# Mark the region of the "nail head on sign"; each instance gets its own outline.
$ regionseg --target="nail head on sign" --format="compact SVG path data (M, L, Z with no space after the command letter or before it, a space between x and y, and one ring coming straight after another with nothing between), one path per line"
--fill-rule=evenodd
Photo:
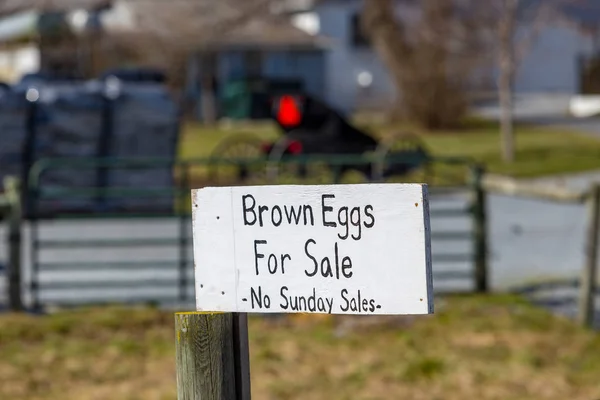
M220 216L217 216L216 219L219 220L220 218Z
M418 207L418 203L415 203L415 207Z
M222 292L221 292L223 296L225 293L223 290Z

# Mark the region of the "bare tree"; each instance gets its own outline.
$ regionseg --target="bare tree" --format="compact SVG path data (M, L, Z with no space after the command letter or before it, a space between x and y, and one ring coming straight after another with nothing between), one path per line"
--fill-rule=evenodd
M485 48L483 36L479 35L480 27L477 14L469 11L469 3L465 8L465 1L457 0L423 0L417 9L405 9L406 15L398 15L396 7L397 2L393 0L366 0L362 16L362 27L369 38L375 50L385 64L400 97L393 110L431 129L444 128L458 124L467 111L467 96L474 72L481 65L482 59L481 55Z
M513 111L513 94L514 76L516 67L515 50L514 52L515 31L517 24L517 16L520 0L498 0L501 2L500 13L500 17L497 25L498 43L499 74L498 85L498 94L501 114L500 119L500 126L502 142L502 157L505 162L513 162L515 158L515 149Z
M513 101L515 76L518 66L522 59L531 48L541 30L549 21L553 10L559 3L555 0L538 1L520 0L495 0L489 4L489 9L494 14L488 15L489 26L493 29L493 33L499 69L498 84L498 97L500 105L500 122L502 158L506 163L515 161L514 108Z
M401 97L400 103L395 108L400 109L429 128L442 127L456 123L467 110L467 95L475 73L480 67L489 68L488 61L492 57L499 71L497 86L501 112L501 146L503 159L508 162L515 160L515 144L513 122L513 93L515 76L519 63L530 49L544 26L549 22L557 8L569 0L422 0L418 2L404 2L418 5L419 17L398 15L397 5L402 3L392 0L366 0L363 15L363 27L370 38L374 48L386 66Z
M177 69L172 75L181 77L186 69L191 56L199 66L202 113L205 123L214 123L217 118L217 103L214 85L217 73L217 54L220 40L230 32L258 16L269 15L274 0L173 0L169 1L129 0L135 6L138 23L141 28L153 33L153 47L159 46L165 50L162 55L170 54L169 67Z

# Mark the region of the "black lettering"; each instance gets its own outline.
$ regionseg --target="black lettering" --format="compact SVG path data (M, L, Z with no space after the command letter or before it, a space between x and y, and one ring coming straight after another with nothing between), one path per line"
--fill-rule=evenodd
M261 295L262 293L260 285L259 288L258 295L255 291L254 288L251 288L251 305L254 310L254 308L255 300L259 308L262 308L262 299Z
M335 272L336 279L340 280L340 273L339 254L338 244L337 241L334 245L334 250L335 264L335 268L336 274Z
M332 313L333 303L333 298L328 298L324 299L326 300L328 307L328 313L330 314Z
M375 310L375 302L374 300L370 300L370 306L369 310L370 312L374 312Z
M310 273L306 270L305 269L305 273L308 277L312 277L316 275L318 271L318 264L316 259L310 254L308 250L308 245L311 243L316 245L316 241L312 239L309 239L305 244L305 254L313 261L314 267L314 271Z
M282 309L287 310L288 308L288 300L284 292L288 290L288 287L286 286L282 286L280 290L280 296L285 300L285 304L280 304L280 306Z
M367 312L368 310L367 305L368 307L368 301L367 299L363 299L361 305L361 312Z
M367 228L371 228L373 227L375 223L375 219L371 211L373 211L373 206L371 205L367 205L365 208L365 215L371 219L371 222L367 223L365 220L364 226Z
M269 210L267 206L260 206L258 207L259 215L259 224L262 228L264 226L263 223L263 213Z
M259 254L257 249L257 245L260 244L267 244L267 241L265 240L255 240L254 243L255 263L255 271L256 275L259 275L259 271L258 260L264 258L264 254Z
M293 311L298 311L298 298L297 296L293 296L291 299L290 304L290 309Z
M346 234L342 235L338 233L338 237L343 240L347 239L349 235L349 222L348 207L344 206L338 210L338 221L340 225L341 226L345 228L345 233Z
M305 205L303 206L304 220L304 224L307 225L308 225L308 219L307 215L310 213L310 225L313 226L315 225L314 218L313 210L311 206L309 205Z
M251 226L255 224L257 219L256 214L254 210L255 204L256 206L256 201L254 197L250 194L242 196L243 209L243 213L244 225L249 225ZM253 219L251 223L247 218L248 211L252 213ZM246 203L246 202L247 198L252 200L252 204L249 208Z
M352 262L350 258L351 257L345 256L342 260L342 275L346 278L350 278L353 276L353 272L351 271L352 267Z
M344 301L346 305L341 305L340 308L343 312L345 312L349 310L349 302L345 295L349 293L348 292L346 289L342 289L341 294L341 296Z
M334 276L329 258L325 257L321 262L321 272L323 277L332 277ZM325 265L326 263L327 267L325 269Z
M313 312L317 311L317 305L316 290L317 289L313 288L313 292L311 296L310 295L307 302L308 310Z
M287 207L289 206L284 206L284 209L288 222L290 225L294 223L297 225L299 225L302 212L302 206L298 206L297 211L295 210L293 206Z
M278 205L276 205L272 208L271 213L271 217L273 225L277 227L280 226L283 220L283 217L281 209ZM276 220L276 211L278 215L278 220Z
M322 214L323 222L324 226L329 227L337 227L337 224L334 222L327 222L325 213L333 211L333 207L325 205L325 199L328 198L335 198L335 195L331 194L325 194L323 195L322 196Z
M268 266L269 273L274 274L277 272L277 258L274 254L270 254L268 258L267 266Z
M350 216L350 220L352 225L358 228L358 234L356 237L353 233L352 238L356 240L360 240L362 236L361 214L360 207L356 207L351 210Z
M263 307L269 309L270 307L270 298L266 293L263 297L262 292L262 288L260 285L258 288L258 294L253 287L252 289L251 287L251 306L253 310L255 307L255 302L257 306L257 307L262 309Z
M323 300L324 299L320 297L317 299L316 310L317 310L321 312L325 312L326 310L325 305L325 301Z
M291 256L288 254L283 254L281 257L281 268L282 274L285 274L285 260L287 259L291 261Z
M356 298L352 297L350 301L350 310L356 312L358 311L357 303Z
M308 310L307 309L307 301L305 297L304 296L300 296L299 295L298 300L297 310L304 311Z
M358 298L356 306L357 310L360 311L361 299L361 292L362 291L358 290Z

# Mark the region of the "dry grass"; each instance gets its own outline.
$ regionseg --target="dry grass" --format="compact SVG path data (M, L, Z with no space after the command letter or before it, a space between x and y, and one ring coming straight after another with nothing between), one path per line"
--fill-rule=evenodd
M456 297L437 302L437 312L433 316L413 318L346 317L338 319L296 316L277 324L256 318L251 320L250 330L253 398L261 399L521 399L592 400L600 397L600 338L597 334L579 329L570 322L553 316L512 297ZM4 315L0 317L0 399L175 399L173 313L148 309L102 308L68 312L42 317ZM344 325L346 334L340 337L334 324Z

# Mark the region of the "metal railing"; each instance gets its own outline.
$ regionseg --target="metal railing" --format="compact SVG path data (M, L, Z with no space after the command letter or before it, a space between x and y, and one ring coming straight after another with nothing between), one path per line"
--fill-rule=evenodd
M252 165L266 168L274 166L264 159L205 159L176 162L160 159L47 159L37 162L31 169L28 180L22 191L23 220L17 230L27 232L24 240L9 246L25 250L27 261L19 260L24 297L29 296L28 306L36 309L52 305L122 302L186 303L193 301L193 258L190 210L190 189L204 186L293 183L313 183L310 178L299 177L294 181L274 181L266 175L256 174L247 180L226 179L219 182L209 178L209 170L216 165L238 168ZM482 170L465 159L441 158L430 162L457 169L455 178L443 180L443 184L430 186L430 192L438 201L431 202L434 279L440 283L458 281L464 290L486 291L487 287L485 197L480 185ZM45 181L45 176L49 171L60 169L82 170L86 168L138 169L170 168L174 177L172 187L137 188L125 187L68 187ZM339 171L348 165L366 166L375 161L367 155L362 157L338 156L307 156L284 159L279 164L280 168L291 165L325 165L332 173L318 183L344 183ZM122 206L122 200L141 199L155 200L160 197L166 200L156 207ZM88 207L69 209L68 203L75 198L88 199ZM419 177L405 177L394 181L418 181Z

